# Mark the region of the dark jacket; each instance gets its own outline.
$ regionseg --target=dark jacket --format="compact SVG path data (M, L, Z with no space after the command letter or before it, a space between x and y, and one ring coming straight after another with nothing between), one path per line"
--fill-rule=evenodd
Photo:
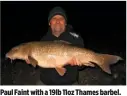
M40 75L40 79L44 84L49 85L70 85L77 81L78 77L78 66L73 66L67 65L64 67L68 70L67 71L64 76L60 76L56 71L54 68L41 68L40 70L41 74ZM81 46L79 47L84 47L83 39L76 33L70 31L73 31L68 27L67 27L65 32L62 33L59 37L55 37L54 34L53 36L49 27L49 30L45 36L42 36L44 37L40 40L43 41L49 41L58 40L62 40L72 43L74 45Z

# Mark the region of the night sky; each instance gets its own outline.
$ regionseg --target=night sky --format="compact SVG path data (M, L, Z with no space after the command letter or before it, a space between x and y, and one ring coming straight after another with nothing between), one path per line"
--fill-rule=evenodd
M86 1L78 2L74 1L68 2L70 1L64 2L57 2L50 2L43 2L45 1L37 2L33 1L29 2L20 2L16 2L12 1L10 2L2 2L1 7L1 27L2 47L1 45L2 51L2 57L6 55L4 54L12 47L13 47L18 44L25 42L31 41L40 40L45 33L47 32L48 28L48 16L49 12L52 8L56 6L60 6L65 9L68 19L68 24L71 24L76 32L81 34L82 38L83 36L85 46L88 48L100 50L100 51L107 48L109 50L111 50L117 52L121 52L125 53L126 49L126 1L112 1L114 2L108 1L102 1L104 2L96 1L92 1L88 2Z

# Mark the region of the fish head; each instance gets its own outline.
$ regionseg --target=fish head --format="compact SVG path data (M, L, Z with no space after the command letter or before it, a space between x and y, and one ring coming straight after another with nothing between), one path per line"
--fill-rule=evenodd
M9 52L7 52L5 57L10 59L13 60L17 59L26 60L26 59L28 55L27 53L28 53L26 48L24 47L26 46L15 46L17 47L13 47L10 51L9 49Z

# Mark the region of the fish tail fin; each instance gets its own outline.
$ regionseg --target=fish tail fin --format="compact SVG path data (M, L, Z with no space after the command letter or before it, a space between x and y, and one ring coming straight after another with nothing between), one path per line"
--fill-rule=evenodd
M117 63L119 60L124 60L119 56L106 54L97 54L97 56L95 62L99 67L101 67L102 70L109 74L111 74L110 65L113 64Z

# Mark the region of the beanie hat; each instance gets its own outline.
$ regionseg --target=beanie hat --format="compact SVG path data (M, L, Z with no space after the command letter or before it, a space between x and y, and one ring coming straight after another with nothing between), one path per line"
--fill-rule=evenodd
M67 23L67 19L66 14L64 10L65 9L63 9L60 7L55 7L50 11L48 19L48 22L50 22L51 18L56 15L62 15L65 19Z

